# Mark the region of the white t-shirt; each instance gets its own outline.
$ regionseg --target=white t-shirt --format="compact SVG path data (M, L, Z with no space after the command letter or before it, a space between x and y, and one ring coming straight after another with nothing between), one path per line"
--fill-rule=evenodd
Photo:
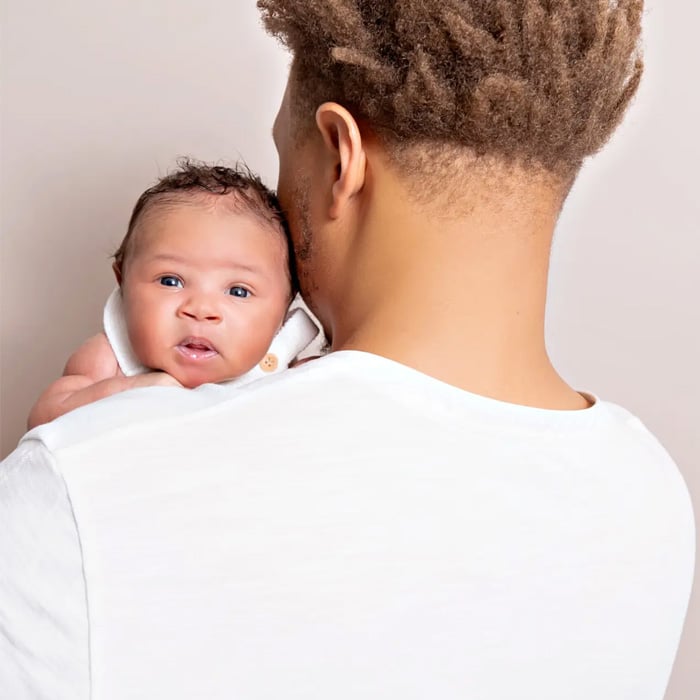
M550 411L507 404L464 392L392 361L361 352L340 352L239 389L206 384L198 389L148 388L116 395L31 431L0 469L0 696L14 700L239 699L563 700L661 700L671 670L688 601L694 560L694 527L688 492L672 460L640 421L618 406L598 400L586 411Z

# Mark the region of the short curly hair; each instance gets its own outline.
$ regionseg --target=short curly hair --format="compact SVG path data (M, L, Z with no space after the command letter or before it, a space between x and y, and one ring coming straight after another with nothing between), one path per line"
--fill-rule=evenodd
M618 125L639 84L643 68L640 45L642 0L257 0L265 28L289 48L293 56L292 70L295 108L310 113L324 101L337 101L371 126L387 146L390 156L420 143L468 149L472 154L541 167L556 174L575 174L584 159L601 148Z
M293 294L297 287L296 276L293 263L293 251L286 221L275 193L264 185L260 177L251 172L246 165L239 163L234 167L209 164L189 158L182 158L177 161L178 167L142 193L135 205L130 218L125 236L113 256L115 268L121 272L128 256L133 250L135 234L139 224L150 209L167 198L185 198L201 195L235 195L236 208L254 216L264 225L281 234L286 242L290 283Z

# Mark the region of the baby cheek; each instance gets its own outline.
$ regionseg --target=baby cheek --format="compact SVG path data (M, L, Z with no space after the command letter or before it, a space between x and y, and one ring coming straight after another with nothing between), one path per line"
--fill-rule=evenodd
M249 336L251 342L249 343L250 353L255 356L254 360L258 359L267 352L277 330L278 326L268 318L265 323L256 324L251 330Z
M156 342L157 331L156 324L152 323L146 323L144 317L129 324L129 338L134 353L141 363L149 367L153 367L159 361L158 352L158 346Z
M248 341L246 344L246 351L247 360L253 364L257 363L267 351L280 325L282 317L268 309L265 314L257 314L255 318L248 319L246 323L246 328L243 332Z

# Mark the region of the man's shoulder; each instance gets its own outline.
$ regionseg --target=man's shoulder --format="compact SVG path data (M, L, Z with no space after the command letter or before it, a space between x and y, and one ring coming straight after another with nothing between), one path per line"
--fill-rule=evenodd
M136 452L155 444L165 449L185 433L194 441L222 443L224 437L233 444L258 443L292 432L299 439L319 440L340 426L366 430L395 431L405 436L406 426L416 424L416 432L432 443L470 435L492 436L496 441L528 439L541 449L555 437L558 448L572 451L597 446L601 454L636 462L672 463L662 446L634 415L614 404L596 399L592 408L581 411L549 411L508 404L465 392L384 358L360 352L340 352L243 386L205 385L193 390L170 387L150 387L124 392L76 410L27 433L24 439L37 441L54 454L68 450Z
M244 386L207 384L191 390L174 387L146 387L122 392L72 411L49 423L38 426L24 435L22 442L34 441L42 444L51 452L83 445L132 430L157 431L159 427L176 424L181 421L187 421L205 411L210 417L218 412L234 415L239 411L249 411L252 405L260 405L261 400L267 402L267 410L274 410L276 396L301 392L309 393L309 387L335 374L319 362L312 362L280 374L257 380Z
M196 409L200 402L184 390L179 390L173 387L148 387L119 393L102 400L80 407L48 423L40 425L26 433L21 442L35 441L43 444L50 452L92 440L106 434L129 426L167 417L173 417Z

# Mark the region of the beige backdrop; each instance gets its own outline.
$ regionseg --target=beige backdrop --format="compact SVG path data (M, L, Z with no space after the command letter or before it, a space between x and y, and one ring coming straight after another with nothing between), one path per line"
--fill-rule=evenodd
M102 304L112 284L109 256L121 238L135 198L181 154L227 162L242 156L273 185L277 164L269 132L285 80L287 57L260 29L253 0L151 0L126 4L117 0L73 0L69 2L2 0L2 125L1 454L6 456L21 435L28 409L44 385L60 374L65 359L80 341L99 329ZM565 376L577 386L628 406L652 428L681 466L700 514L699 372L700 226L698 183L700 104L697 85L700 51L696 37L700 8L689 0L649 0L646 15L647 72L641 91L626 123L605 152L587 165L567 204L555 243L548 321L551 353ZM700 697L700 603L696 593L667 699L678 700Z

